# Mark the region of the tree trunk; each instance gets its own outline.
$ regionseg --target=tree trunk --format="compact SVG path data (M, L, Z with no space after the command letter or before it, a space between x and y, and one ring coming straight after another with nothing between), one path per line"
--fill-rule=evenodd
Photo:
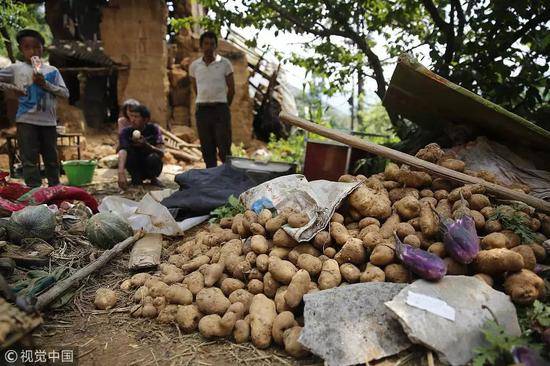
M5 27L0 27L0 33L1 35L4 39L4 45L6 49L8 56L8 57L13 64L16 60L14 54L11 39L7 30Z

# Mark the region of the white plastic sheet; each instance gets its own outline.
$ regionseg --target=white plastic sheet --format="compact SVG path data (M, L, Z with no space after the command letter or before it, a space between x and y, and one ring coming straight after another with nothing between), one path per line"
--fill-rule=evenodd
M241 202L248 208L257 200L264 198L270 199L278 212L285 208L291 208L298 212L306 212L310 220L306 226L299 228L292 228L287 225L283 226L284 230L298 241L309 241L321 230L326 227L335 210L341 203L361 182L348 183L320 180L309 182L303 175L295 174L276 178L252 188L240 195Z
M208 219L209 215L187 219L181 222L176 222L166 207L159 203L161 200L173 193L173 190L167 189L159 191L155 191L148 193L138 202L117 196L108 196L104 198L98 208L99 212L113 212L118 214L127 219L134 230L142 230L146 233L156 233L171 236L182 235L184 231L203 222Z

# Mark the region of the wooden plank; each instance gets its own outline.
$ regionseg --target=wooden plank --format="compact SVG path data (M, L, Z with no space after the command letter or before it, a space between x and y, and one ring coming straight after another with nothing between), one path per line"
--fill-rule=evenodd
M134 245L131 251L128 266L129 270L139 270L153 268L157 267L160 263L161 254L163 243L163 239L161 234L146 234L143 238L139 239Z
M422 170L439 177L464 184L480 184L491 194L507 199L521 201L543 212L550 213L550 203L527 194L510 189L496 184L490 183L482 179L451 170L443 167L417 158L408 154L383 146L372 143L350 135L331 129L281 111L280 116L282 121L345 144L391 160L395 162L403 163L415 168Z
M196 144L192 144L185 141L178 137L174 134L160 126L159 127L160 129L163 134L176 142L181 146L183 146L193 148L200 148L200 145Z
M101 256L96 260L83 267L67 278L57 283L44 293L38 296L35 308L38 310L42 310L72 287L78 285L80 281L87 277L91 274L100 269L111 260L129 247L144 234L140 231L132 236L117 244L112 248L103 252Z
M189 154L182 151L170 148L165 148L164 150L171 153L175 158L180 158L188 161L195 162L200 161L201 159L194 155Z

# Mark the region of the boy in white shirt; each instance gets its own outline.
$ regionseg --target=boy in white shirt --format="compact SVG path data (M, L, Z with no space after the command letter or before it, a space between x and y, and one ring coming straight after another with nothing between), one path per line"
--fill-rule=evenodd
M40 187L42 182L39 167L39 155L42 155L49 186L59 185L59 176L60 170L57 151L57 138L56 97L69 98L69 92L58 69L50 65L46 65L41 59L45 41L41 34L34 30L26 29L19 32L16 37L21 52L26 62L18 62L0 70L0 82L6 83L3 88L12 83L18 90L19 104L16 116L17 139L23 165L23 175L26 185L30 187Z

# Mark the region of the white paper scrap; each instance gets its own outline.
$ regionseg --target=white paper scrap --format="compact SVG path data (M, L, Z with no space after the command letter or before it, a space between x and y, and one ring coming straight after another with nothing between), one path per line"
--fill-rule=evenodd
M455 321L455 309L447 304L445 301L429 296L422 294L416 293L409 291L406 302L409 305L429 312L449 320Z

